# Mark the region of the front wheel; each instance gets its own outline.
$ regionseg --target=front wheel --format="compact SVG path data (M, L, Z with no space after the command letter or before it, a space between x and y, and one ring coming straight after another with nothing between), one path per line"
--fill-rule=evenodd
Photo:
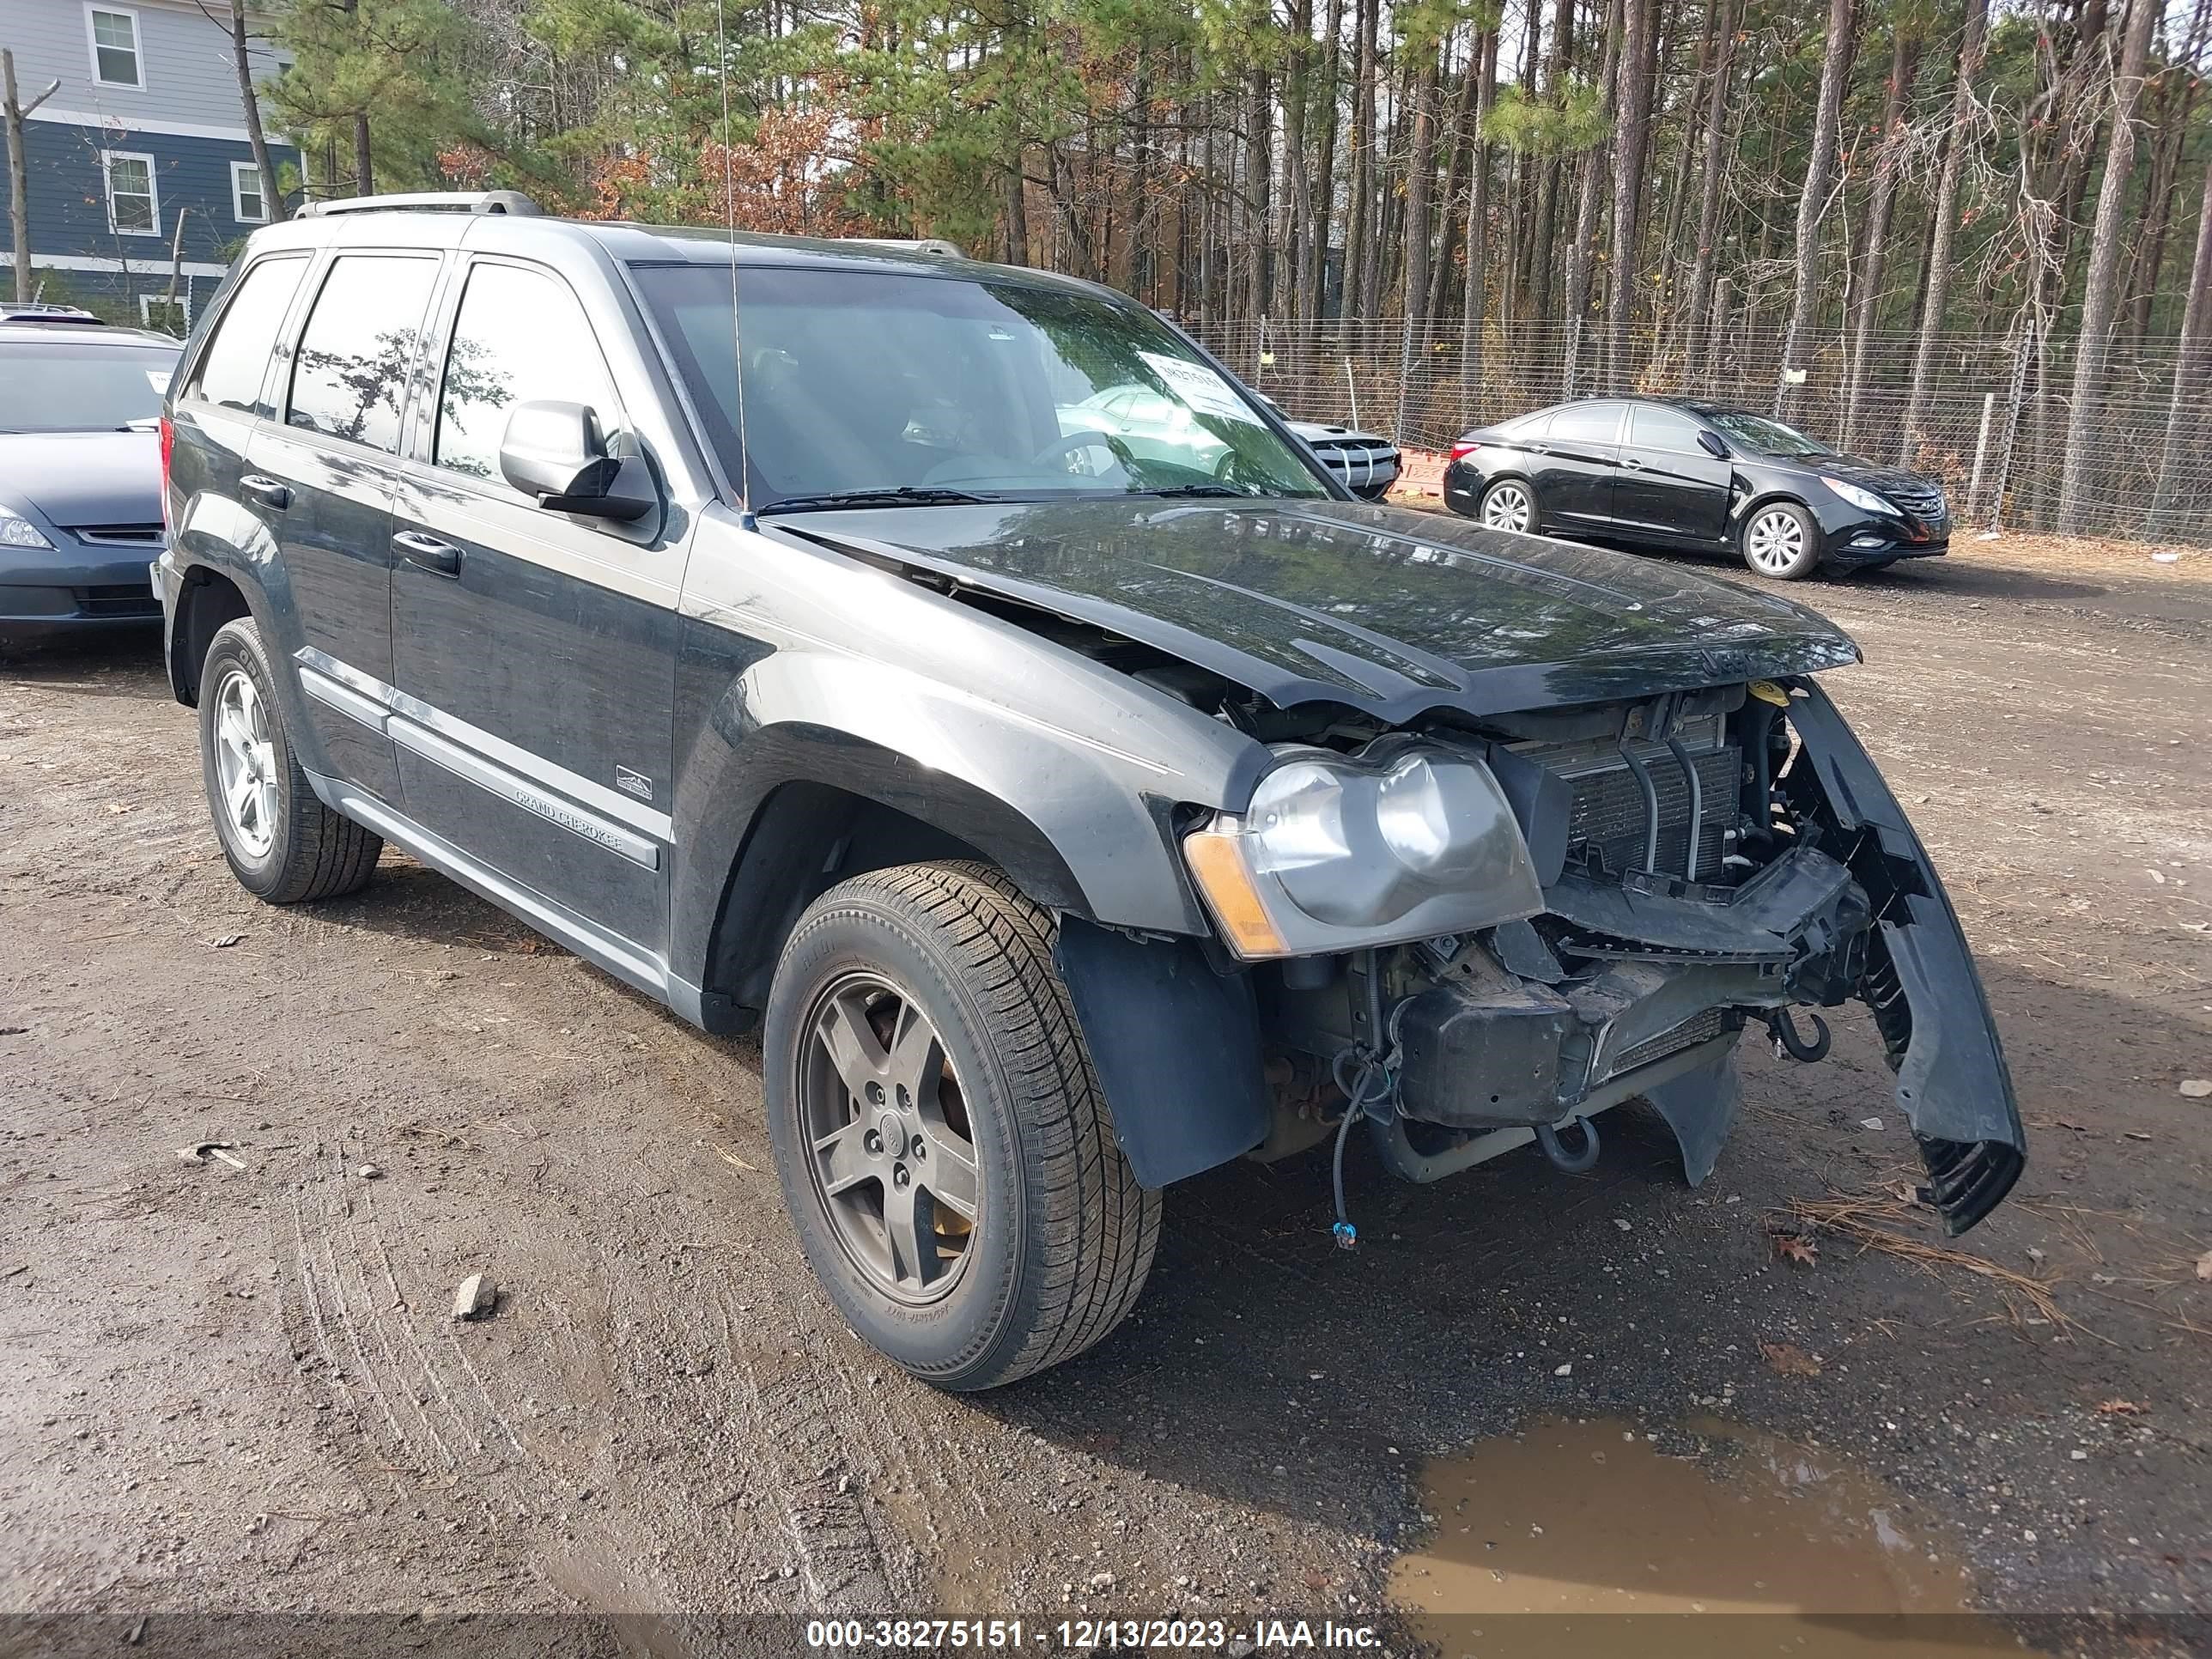
M1489 485L1479 501L1477 517L1486 527L1533 534L1536 528L1536 507L1532 488L1520 479L1502 479Z
M1158 1236L1160 1196L1139 1186L1121 1148L1053 956L1055 922L995 870L977 863L910 864L858 877L828 891L802 917L783 951L766 1008L763 1059L770 1135L783 1192L808 1263L861 1339L921 1380L955 1391L994 1388L1060 1363L1105 1337L1129 1311L1146 1279Z
M1776 580L1792 580L1809 576L1820 561L1820 533L1810 514L1803 507L1789 501L1773 501L1758 507L1745 521L1741 536L1741 550L1747 566L1756 574Z

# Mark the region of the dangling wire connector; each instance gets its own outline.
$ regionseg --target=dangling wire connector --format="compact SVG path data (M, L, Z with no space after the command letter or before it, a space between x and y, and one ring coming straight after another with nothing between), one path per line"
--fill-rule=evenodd
M1352 1124L1363 1115L1382 1119L1393 1110L1397 1092L1397 1068L1402 1051L1399 1028L1410 997L1399 1004L1385 1024L1389 1048L1381 1054L1358 1043L1338 1052L1332 1062L1332 1076L1347 1098L1344 1114L1338 1126L1333 1157L1333 1183L1336 1217L1331 1232L1339 1249L1349 1250L1358 1248L1358 1231L1348 1218L1343 1171L1345 1149Z

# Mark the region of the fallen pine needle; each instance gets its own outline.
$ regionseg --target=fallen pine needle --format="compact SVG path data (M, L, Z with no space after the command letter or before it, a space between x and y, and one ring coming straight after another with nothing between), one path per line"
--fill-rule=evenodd
M2061 1309L2045 1282L1976 1255L1935 1244L1881 1223L1908 1220L1913 1208L1887 1194L1878 1197L1841 1197L1821 1200L1791 1198L1786 1206L1791 1217L1815 1231L1834 1234L1858 1244L1863 1250L1875 1250L1900 1259L1931 1273L1948 1267L1994 1281L2008 1301L2014 1295L2053 1327L2063 1331L2081 1330L2096 1336Z

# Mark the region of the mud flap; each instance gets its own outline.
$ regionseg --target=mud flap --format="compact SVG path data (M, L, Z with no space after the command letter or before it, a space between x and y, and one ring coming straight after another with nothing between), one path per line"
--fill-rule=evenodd
M1258 1014L1249 977L1216 975L1195 940L1139 940L1071 916L1062 916L1054 951L1055 964L1066 985L1124 1154L1141 1186L1154 1189L1231 1160L1262 1143L1268 1133L1272 1110L1263 1074Z
M1925 1194L1954 1237L1973 1226L2005 1197L2025 1167L2025 1139L2014 1094L1984 992L1947 893L1893 793L1825 692L1809 681L1799 681L1788 714L1815 773L1842 858L1874 902L1880 936L1856 993L1873 1011L1897 1074L1895 1098L1914 1132L1931 1182Z
M1701 1186L1711 1173L1737 1115L1741 1097L1733 1044L1716 1060L1674 1079L1644 1090L1644 1095L1674 1133L1682 1158L1686 1179L1692 1188Z

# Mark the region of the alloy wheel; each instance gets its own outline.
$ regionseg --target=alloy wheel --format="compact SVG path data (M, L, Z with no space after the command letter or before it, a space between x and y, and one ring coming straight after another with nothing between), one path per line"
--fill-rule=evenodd
M1747 560L1754 568L1769 574L1782 575L1794 572L1802 561L1806 548L1806 532L1802 520L1795 512L1778 507L1761 512L1751 522L1746 532L1745 549Z
M807 1019L794 1092L813 1189L844 1251L877 1289L902 1303L922 1304L940 1299L957 1283L969 1257L982 1200L981 1171L964 1098L933 1023L908 993L877 973L861 971L841 976L817 997Z
M1495 486L1484 496L1481 506L1481 522L1487 527L1526 532L1530 529L1533 519L1533 501L1526 489L1517 483L1504 483Z
M265 703L252 677L234 666L227 672L216 694L216 771L224 808L233 836L242 851L257 860L266 856L274 844L277 807L277 766Z

